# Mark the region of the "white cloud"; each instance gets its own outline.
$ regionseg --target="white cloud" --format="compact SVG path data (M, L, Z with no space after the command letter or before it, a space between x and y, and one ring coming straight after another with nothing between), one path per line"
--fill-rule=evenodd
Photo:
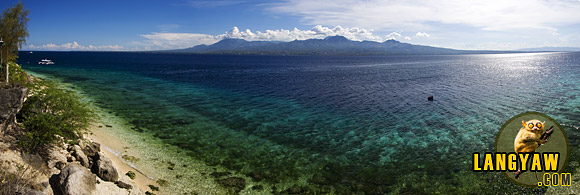
M411 38L407 36L403 37L406 39L404 40L411 40Z
M107 45L97 46L89 45L87 46L81 45L75 41L71 43L66 43L58 45L53 43L41 45L37 46L32 44L30 45L26 45L23 50L37 50L58 51L117 51L124 50L124 46L114 45Z
M428 38L431 36L427 33L423 32L418 32L414 35L417 37L421 37Z
M567 0L498 0L476 1L454 0L445 1L427 0L408 1L396 0L342 0L338 2L334 0L288 0L282 3L268 4L268 11L297 16L307 24L315 24L353 26L365 28L371 28L382 31L397 30L429 30L435 28L437 24L459 24L477 28L487 31L516 31L520 29L530 29L556 31L558 25L580 24L580 2Z
M147 50L152 49L174 49L191 47L196 45L205 44L212 44L220 40L218 37L210 35L205 34L187 33L151 33L153 34L140 35L148 40L144 42L135 42L134 44Z
M386 36L387 40L391 40L389 39L395 40L403 35L400 35L402 34L395 32L393 32L387 35Z
M263 32L259 31L253 32L249 29L241 31L236 27L224 34L215 36L221 38L234 38L243 39L251 41L291 41L295 40L320 39L329 36L343 36L350 40L359 41L367 40L368 41L383 41L382 37L373 35L372 31L355 27L353 28L345 28L338 26L331 28L318 25L309 30L300 30L296 28L292 30L281 29L277 30L267 30Z

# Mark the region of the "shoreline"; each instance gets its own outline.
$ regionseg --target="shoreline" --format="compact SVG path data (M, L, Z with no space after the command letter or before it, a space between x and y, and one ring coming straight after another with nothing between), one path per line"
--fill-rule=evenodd
M89 127L86 137L91 140L101 144L101 150L111 160L117 169L120 177L125 177L128 181L132 181L144 193L147 191L158 194L181 194L185 193L214 194L228 194L228 189L219 184L210 174L216 172L233 172L219 167L208 166L204 162L193 159L180 151L181 149L165 143L148 133L144 132L139 133L131 129L131 125L123 118L116 116L106 109L101 108L93 104L91 104L98 116L97 120ZM135 179L131 179L125 175L128 171L133 171L136 175ZM154 191L147 185L152 185L159 187L159 191ZM243 177L247 177L240 174L233 173L232 176ZM88 100L91 101L85 94L80 94ZM252 183L250 178L246 178L247 183ZM252 185L246 185L246 189L250 189ZM164 182L166 185L159 185Z
M144 193L148 191L157 194L231 194L232 190L247 194L271 194L274 186L263 181L257 182L245 175L219 166L211 166L200 160L195 159L187 155L188 152L196 152L181 149L176 146L165 143L150 132L140 132L133 130L134 126L126 119L116 115L115 111L97 106L94 99L86 94L82 89L71 83L64 83L58 77L27 71L31 76L54 81L64 87L74 91L79 95L82 101L87 103L93 110L97 117L87 130L85 137L100 144L103 153L111 160L118 171L120 177L135 184ZM227 179L243 179L244 187L237 186L233 187ZM136 175L134 181L124 174L132 170ZM159 191L153 191L148 185L159 187Z
M144 193L151 190L148 185L157 185L153 179L145 175L135 167L127 163L122 161L120 154L120 149L127 147L119 140L113 136L107 135L97 129L99 128L96 124L92 124L89 128L90 133L85 137L89 140L100 144L101 148L101 152L108 158L112 161L113 165L118 172L120 177L124 178L125 181L131 181L140 191ZM135 172L136 177L132 179L125 175L129 171Z

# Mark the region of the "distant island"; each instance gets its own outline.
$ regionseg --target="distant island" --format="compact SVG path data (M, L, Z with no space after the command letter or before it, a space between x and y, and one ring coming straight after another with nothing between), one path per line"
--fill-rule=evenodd
M482 50L459 50L418 45L404 43L394 40L388 40L383 42L365 41L353 41L341 36L330 36L323 39L319 39L297 40L289 42L255 41L248 41L241 39L224 39L212 45L200 45L184 49L157 51L156 52L186 53L199 54L222 54L245 55L321 55L336 56L341 55L362 56L371 55L375 56L380 55L434 55L457 54L485 54L508 53L518 53L524 51L504 51Z

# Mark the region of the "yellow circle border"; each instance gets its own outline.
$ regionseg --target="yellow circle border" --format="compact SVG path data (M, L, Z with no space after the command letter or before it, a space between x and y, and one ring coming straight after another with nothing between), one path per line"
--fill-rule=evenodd
M552 122L559 128L563 135L566 143L566 157L564 161L564 165L562 167L557 173L560 174L567 166L568 160L570 153L570 145L568 139L568 137L566 133L562 127L556 120L549 116L543 113L533 111L529 111L527 112L521 113L512 117L504 123L496 135L496 137L494 145L494 152L498 153L497 148L498 148L499 136L506 126L514 120L522 116L530 114L540 115L546 118ZM501 173L513 183L523 187L536 188L541 186L535 185L529 185L522 183L521 183L507 175L508 173L506 172Z

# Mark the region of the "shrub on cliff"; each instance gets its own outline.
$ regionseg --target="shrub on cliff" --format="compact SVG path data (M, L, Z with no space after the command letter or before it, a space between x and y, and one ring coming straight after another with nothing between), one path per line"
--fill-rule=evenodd
M9 77L9 84L12 86L17 86L30 87L29 77L27 73L17 64L13 62L7 62L7 64L10 70ZM3 66L1 71L0 72L0 80L4 79L6 74L5 69L3 69L7 66Z
M33 95L26 101L20 113L26 132L21 136L20 145L29 150L35 150L56 142L58 139L57 135L61 137L66 141L74 141L79 139L86 130L94 115L92 111L86 103L82 102L79 96L73 91L65 89L53 82L47 81L37 81L31 91Z

